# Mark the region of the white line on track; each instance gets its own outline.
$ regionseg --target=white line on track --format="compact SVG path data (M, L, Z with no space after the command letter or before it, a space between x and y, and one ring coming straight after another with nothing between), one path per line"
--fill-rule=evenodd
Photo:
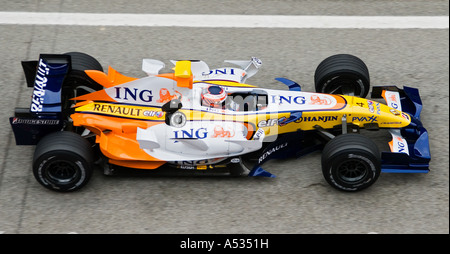
M272 15L201 15L179 14L125 14L115 13L111 14L97 13L66 13L44 12L0 12L0 25L68 25L91 26L120 26L143 27L187 27L210 28L319 28L334 29L338 28L347 29L449 29L449 16L294 16Z

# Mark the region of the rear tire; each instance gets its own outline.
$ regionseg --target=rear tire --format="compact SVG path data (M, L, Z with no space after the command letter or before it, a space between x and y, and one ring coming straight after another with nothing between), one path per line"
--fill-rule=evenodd
M63 88L68 88L72 90L80 89L82 93L83 88L88 90L85 92L80 94L78 93L72 94L72 96L79 96L85 94L89 92L97 91L103 89L103 86L102 86L90 78L85 72L85 70L95 70L103 72L103 69L100 63L93 57L87 54L79 52L69 52L64 55L71 55L71 65L72 69L64 81Z
M68 119L73 112L71 106L77 102L70 99L93 92L98 91L103 89L103 86L102 86L90 78L85 72L85 70L94 70L103 71L101 64L93 57L87 54L79 52L69 52L64 55L71 55L71 70L65 79L62 87L61 96L63 119ZM74 127L68 124L66 129L80 134L85 130L81 127Z
M72 69L81 71L88 70L98 70L103 72L103 69L100 63L93 57L85 53L79 52L66 52L68 53L64 53L64 55L70 55L71 57Z
M77 134L71 132L64 131L52 133L46 136L40 140L36 147L33 162L33 172L36 179L43 186L51 190L63 192L75 191L83 187L91 178L93 170L93 152L89 142Z
M330 185L339 190L352 192L364 189L372 185L378 178L381 172L381 164L380 153L378 147L371 139L359 134L344 134L334 138L325 145L322 154L322 171L325 179Z
M316 92L321 93L336 94L351 95L363 98L366 97L370 89L370 78L368 68L362 60L355 56L347 54L337 54L327 58L320 63L316 69L314 77Z

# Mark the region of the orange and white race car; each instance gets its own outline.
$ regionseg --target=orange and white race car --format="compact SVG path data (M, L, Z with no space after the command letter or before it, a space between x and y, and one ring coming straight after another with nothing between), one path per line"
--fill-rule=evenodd
M144 58L142 68L148 76L141 78L126 77L110 67L106 74L97 59L83 53L72 52L64 54L42 54L38 61L22 61L28 86L33 88L30 108L17 108L10 122L18 145L36 145L33 163L33 172L38 182L49 189L60 191L71 191L79 189L89 181L96 163L108 175L118 167L151 170L168 166L185 170L198 170L242 175L275 177L261 167L267 160L301 156L322 149L322 171L327 183L340 190L355 191L366 188L376 181L381 172L425 173L429 171L430 152L427 132L420 120L422 105L417 89L406 87L402 89L392 86L374 87L371 94L374 99L384 98L385 103L374 100L365 99L370 89L369 71L363 61L353 55L343 54L331 56L320 63L315 72L315 92L304 92L296 82L283 78L276 79L287 86L287 90L264 89L247 83L247 79L256 74L262 64L259 59L225 61L230 67L211 69L205 62L197 60L173 61L173 73L159 73L166 67L162 61ZM381 151L371 139L361 134L361 130L384 130L390 133L389 146L391 151Z

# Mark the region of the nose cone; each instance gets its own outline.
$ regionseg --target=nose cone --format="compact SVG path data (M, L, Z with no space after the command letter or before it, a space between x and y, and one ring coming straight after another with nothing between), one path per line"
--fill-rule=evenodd
M380 114L379 115L378 126L384 128L400 128L405 127L409 125L411 121L411 116L406 113L395 109L381 103L377 103L376 113Z
M380 102L369 100L363 98L353 97L346 97L347 100L352 102L352 112L350 120L355 124L362 126L366 124L378 124L378 128L400 128L405 127L409 125L411 121L411 117L406 113L388 106Z

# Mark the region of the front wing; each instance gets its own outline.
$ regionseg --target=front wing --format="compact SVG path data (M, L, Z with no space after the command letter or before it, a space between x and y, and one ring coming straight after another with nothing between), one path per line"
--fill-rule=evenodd
M381 165L382 172L389 173L429 173L429 163L431 159L428 132L423 126L420 119L420 115L422 108L422 103L418 89L407 87L400 89L394 86L386 86L384 87L374 87L372 93L372 98L379 98L383 97L386 101L387 105L405 114L404 117L408 117L412 120L408 126L398 129L391 129L390 132L393 138L389 143L391 152L382 152L381 159L382 167Z

